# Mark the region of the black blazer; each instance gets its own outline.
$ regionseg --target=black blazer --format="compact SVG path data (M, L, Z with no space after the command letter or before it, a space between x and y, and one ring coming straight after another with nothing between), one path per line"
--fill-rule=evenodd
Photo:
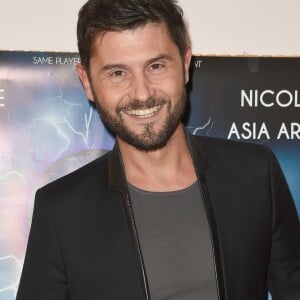
M32 223L24 265L16 300L121 300L150 299L147 283L146 272L135 229L122 162L117 145L114 150L74 172L44 187L37 191ZM297 214L287 186L276 160L270 150L262 146L234 142L210 138L190 136L188 140L202 193L212 235L219 295L220 300L266 300L268 288L273 293L273 300L300 300L300 228Z

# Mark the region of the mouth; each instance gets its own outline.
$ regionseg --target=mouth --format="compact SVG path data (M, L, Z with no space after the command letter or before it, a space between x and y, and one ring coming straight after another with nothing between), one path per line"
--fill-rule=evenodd
M153 116L161 109L162 105L158 105L151 108L141 109L131 110L127 110L126 113L128 115L140 118L148 118Z

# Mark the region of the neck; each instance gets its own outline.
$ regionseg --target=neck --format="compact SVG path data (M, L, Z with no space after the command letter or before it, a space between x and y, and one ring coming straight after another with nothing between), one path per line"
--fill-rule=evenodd
M196 176L193 163L187 143L183 127L179 125L167 143L163 148L153 151L147 152L139 150L118 138L117 137L125 169L126 178L129 183L141 189L152 191L170 191L179 190L187 187L196 181Z

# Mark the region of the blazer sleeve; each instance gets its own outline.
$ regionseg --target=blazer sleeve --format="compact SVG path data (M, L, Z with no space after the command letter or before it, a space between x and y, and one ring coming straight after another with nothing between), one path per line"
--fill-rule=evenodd
M273 224L272 247L269 265L268 280L268 286L272 295L273 300L300 300L300 226L297 212L286 182L281 170L275 157L270 150L271 164L270 180L271 182L271 189L273 204Z
M27 248L24 264L16 300L69 300L68 292L67 277L64 268L63 259L59 247L55 226L47 200L42 198L40 189L36 194L32 221Z

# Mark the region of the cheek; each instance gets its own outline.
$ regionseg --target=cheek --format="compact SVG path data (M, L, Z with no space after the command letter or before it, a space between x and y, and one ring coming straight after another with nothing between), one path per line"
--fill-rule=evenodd
M97 97L98 104L106 110L111 111L115 111L116 107L121 103L122 103L122 99L124 99L124 93L123 93L118 89L110 87L107 87L103 86L102 88L98 90Z
M172 76L162 82L161 81L160 87L162 91L170 97L173 98L177 98L179 94L183 93L182 92L182 89L186 87L184 85L184 81L183 77L179 76Z

